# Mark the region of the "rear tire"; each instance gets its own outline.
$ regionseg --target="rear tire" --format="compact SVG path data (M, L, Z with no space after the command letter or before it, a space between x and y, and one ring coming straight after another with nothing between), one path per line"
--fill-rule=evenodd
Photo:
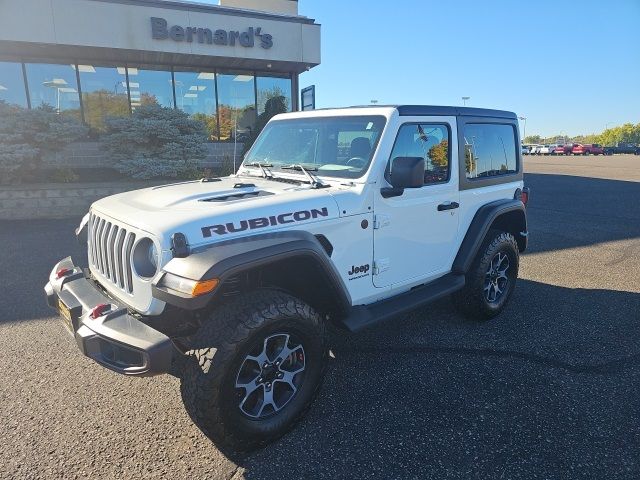
M324 321L310 306L293 296L274 290L259 290L241 296L215 310L208 321L199 330L181 375L181 394L185 408L192 420L222 451L245 452L265 445L281 436L293 427L307 411L317 394L327 366L327 344Z
M519 253L517 243L513 235L507 232L496 230L490 230L479 250L470 270L466 276L465 287L453 296L456 308L467 317L476 320L487 320L500 314L505 307L514 289L518 274L519 264Z

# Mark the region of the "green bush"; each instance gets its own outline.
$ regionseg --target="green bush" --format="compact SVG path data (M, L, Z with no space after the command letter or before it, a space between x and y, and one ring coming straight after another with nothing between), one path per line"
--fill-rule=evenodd
M154 104L139 106L130 117L116 118L109 118L105 120L106 131L101 138L104 145L119 172L135 178L143 179L175 177L186 178L197 175L200 161L206 157L207 151L205 143L207 138L205 125L201 122L192 119L182 111L162 107Z
M76 118L57 113L52 107L45 105L35 109L29 110L0 101L0 183L20 183L37 179L42 170L42 155L46 152L54 152L60 150L70 143L86 136L87 128L79 122Z

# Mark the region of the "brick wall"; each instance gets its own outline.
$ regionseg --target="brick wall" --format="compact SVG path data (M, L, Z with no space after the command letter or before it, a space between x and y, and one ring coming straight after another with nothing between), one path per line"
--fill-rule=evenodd
M164 182L118 182L120 183L48 184L12 186L0 186L0 220L19 219L63 218L85 215L91 203L100 198L122 192L142 188L159 184Z

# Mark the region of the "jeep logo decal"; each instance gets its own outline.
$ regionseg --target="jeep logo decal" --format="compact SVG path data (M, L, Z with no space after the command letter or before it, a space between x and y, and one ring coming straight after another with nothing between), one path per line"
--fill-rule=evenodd
M303 210L295 212L287 213L266 217L261 217L239 221L237 225L233 222L203 227L201 230L204 238L210 237L214 234L221 235L238 232L291 223L299 222L320 217L327 217L329 214L327 207L320 209Z
M348 273L349 277L350 276L349 280L352 280L368 276L368 273L370 269L370 265L369 264L365 264L365 265L358 266L352 265L351 269ZM357 275L355 276L352 275Z

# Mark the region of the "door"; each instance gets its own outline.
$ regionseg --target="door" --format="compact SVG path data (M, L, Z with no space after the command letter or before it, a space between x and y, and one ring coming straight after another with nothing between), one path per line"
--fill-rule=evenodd
M405 189L402 195L387 198L383 198L380 192L376 192L374 232L374 271L373 282L376 287L384 287L396 284L409 283L448 272L453 261L458 228L459 208L457 144L452 144L452 130L455 131L455 119L445 123L404 123L398 131L385 176L388 180L393 171L393 159L400 157L421 157L425 159L424 187Z

